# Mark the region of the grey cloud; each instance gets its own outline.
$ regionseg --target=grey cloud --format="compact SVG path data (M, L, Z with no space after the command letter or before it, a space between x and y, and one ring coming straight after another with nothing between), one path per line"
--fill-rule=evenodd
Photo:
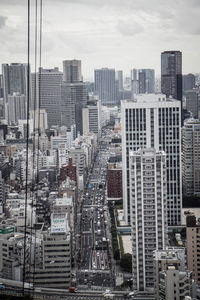
M0 16L0 29L4 27L6 23L7 17L3 16Z
M132 20L128 20L124 21L125 20L120 20L116 26L118 31L123 35L128 36L132 36L140 33L144 31L144 30L143 26L136 22Z

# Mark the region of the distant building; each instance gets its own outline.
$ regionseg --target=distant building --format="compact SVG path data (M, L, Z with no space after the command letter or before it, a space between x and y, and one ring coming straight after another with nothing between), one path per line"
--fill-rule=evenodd
M49 129L53 125L61 125L61 84L63 75L56 66L54 69L45 69L41 68L37 74L32 74L32 93L31 110L38 109L38 102L40 98L40 108L45 110L47 114L47 120Z
M116 105L117 101L116 92L116 86L115 73L115 69L101 68L103 69L97 69L94 71L95 83L95 94L98 95L102 103L102 105Z
M81 61L77 60L68 60L63 62L63 81L61 85L61 125L67 126L67 128L71 128L75 123L77 132L81 134L83 133L82 122L82 111L83 107L85 107L87 99L86 94L86 84L82 81L81 66Z
M183 93L185 94L186 91L195 88L195 81L196 83L195 75L190 73L191 74L183 75Z
M167 96L167 97L171 96L175 99L182 101L182 53L179 51L165 51L161 53L161 92Z
M98 134L100 130L100 122L99 103L97 102L87 102L87 106L83 108L82 113L83 130L83 134L92 133Z
M18 93L27 96L27 80L28 76L27 75L28 70L28 66L27 64L17 63L13 63L9 64L3 64L2 66L3 84L4 100L6 104L8 100L8 95L13 95L13 93Z
M131 72L131 83L132 97L136 94L141 93L139 94L146 93L155 93L155 71L152 69L132 69Z
M118 87L119 91L123 91L123 71L121 70L117 71L116 72L116 79L118 82Z
M107 168L107 197L113 199L122 199L123 195L122 188L122 164L120 163L108 163Z
M63 81L67 83L74 83L83 81L82 77L81 66L81 61L79 60L64 60L63 63Z
M190 119L189 119L184 122L184 125L182 129L182 166L183 186L183 190L184 194L200 194L200 120Z
M185 93L186 101L186 109L190 112L191 112L193 117L199 119L200 119L200 89L198 88L194 88L196 89L191 89L186 91Z
M165 249L167 242L167 213L166 174L166 156L163 151L157 152L152 147L147 149L142 149L130 153L130 172L130 198L131 220L132 246L132 263L133 285L133 290L138 291L146 291L154 288L153 263L153 250Z
M6 105L6 117L9 125L16 125L18 124L18 120L26 120L27 116L27 100L25 96L18 93L13 93L13 95L8 95L8 101Z

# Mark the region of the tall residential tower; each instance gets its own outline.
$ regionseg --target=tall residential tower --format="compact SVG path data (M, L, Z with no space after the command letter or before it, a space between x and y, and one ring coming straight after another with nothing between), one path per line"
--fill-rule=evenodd
M180 101L170 98L166 98L166 96L162 94L140 94L133 100L127 100L121 101L122 127L122 151L123 173L123 191L125 222L130 225L130 211L131 207L130 200L130 190L131 186L130 179L130 159L129 155L131 150L136 151L140 148L155 148L156 151L165 151L166 155L167 188L167 200L168 222L169 225L174 225L181 224L182 191L181 174L181 131L180 127L181 121L181 117L180 113L181 105Z

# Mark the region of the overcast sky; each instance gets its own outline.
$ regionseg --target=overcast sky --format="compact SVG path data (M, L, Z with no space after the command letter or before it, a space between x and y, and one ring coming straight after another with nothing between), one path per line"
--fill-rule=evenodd
M200 0L43 0L43 39L42 66L49 68L57 66L62 70L62 60L67 59L80 59L82 63L82 72L85 80L93 80L94 68L109 67L123 70L125 75L129 75L131 68L154 68L157 75L160 74L160 53L165 50L180 50L183 54L183 73L200 72ZM27 0L0 0L0 63L27 62ZM34 7L32 4L32 26L31 35L34 36ZM34 69L33 62L30 68ZM30 0L33 5L35 0Z

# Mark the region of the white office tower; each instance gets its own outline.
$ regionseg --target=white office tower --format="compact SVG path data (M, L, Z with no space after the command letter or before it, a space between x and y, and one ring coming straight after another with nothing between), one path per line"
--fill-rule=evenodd
M156 152L156 150L152 148L140 149L134 152L130 152L130 197L131 219L132 245L132 263L133 285L133 290L140 291L148 291L153 288L154 283L153 268L153 250L165 249L167 241L167 228L166 205L166 154L162 151Z
M16 125L18 124L18 120L23 119L21 120L26 120L27 116L26 115L26 99L25 95L22 95L18 93L13 93L13 95L8 95L8 101L6 105L6 118L8 122L9 125Z
M154 262L155 290L154 288L155 294L155 298L156 300L187 299L194 299L189 297L192 296L192 272L190 272L186 269L185 260L185 248L170 248L165 250L154 251Z
M103 68L101 69L97 69L94 71L95 87L95 95L97 95L101 101L102 103L102 105L117 105L116 88L115 73L115 69Z
M61 85L63 73L59 71L59 69L55 67L54 69L45 69L41 68L39 73L35 74L32 74L32 96L31 109L33 110L38 109L38 103L40 100L40 108L45 110L47 114L47 120L49 128L53 125L61 125Z
M130 201L129 158L129 151L136 151L140 148L148 148L152 147L156 149L156 151L165 151L166 155L167 188L167 200L168 224L171 225L181 224L182 191L181 174L181 157L180 152L181 134L180 101L171 98L167 99L165 95L161 94L146 94L144 95L138 94L134 100L127 100L121 101L122 131L122 151L123 173L123 200L125 219L126 223L130 225Z
M183 179L183 190L184 194L200 194L200 120L196 119L189 119L184 122L184 125L182 129L182 163L183 169L182 167Z

